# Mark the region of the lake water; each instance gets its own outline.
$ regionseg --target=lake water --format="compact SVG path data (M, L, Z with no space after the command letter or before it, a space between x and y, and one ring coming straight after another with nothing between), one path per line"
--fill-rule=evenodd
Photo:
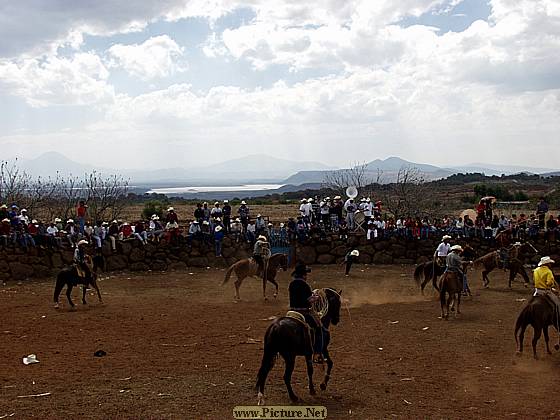
M205 192L228 192L270 190L274 190L283 186L285 184L245 184L247 185L227 186L197 186L175 187L171 187L155 188L147 192L149 193L166 194L204 193Z

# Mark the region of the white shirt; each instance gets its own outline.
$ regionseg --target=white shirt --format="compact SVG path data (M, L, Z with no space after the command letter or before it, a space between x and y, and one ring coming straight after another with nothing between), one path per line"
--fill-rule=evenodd
M56 236L58 232L58 228L55 226L48 226L46 230L48 235L52 236Z
M451 245L447 243L443 242L441 243L440 243L436 250L437 256L440 257L445 257L448 255Z
M367 217L371 217L372 215L373 210L373 206L371 202L369 203L365 203L363 211L365 216Z

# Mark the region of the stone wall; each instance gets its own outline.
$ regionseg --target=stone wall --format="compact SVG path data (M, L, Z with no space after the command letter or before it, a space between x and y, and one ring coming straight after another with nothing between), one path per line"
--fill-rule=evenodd
M213 246L201 247L195 242L195 246L191 248L184 244L178 246L149 244L144 246L137 240L118 242L116 254L111 251L108 243L104 244L103 253L105 257L107 271L129 270L134 271L153 271L182 270L191 267L225 267L251 254L251 247L245 243L236 243L229 238L225 238L223 244L222 257L215 257ZM326 239L313 238L303 244L296 244L295 258L309 264L332 264L342 262L345 254L352 249L358 249L360 253L359 262L365 264L415 264L430 260L439 241L437 238L425 240L408 240L393 238L385 240L368 242L364 236L351 236L345 242L334 236ZM20 281L30 278L54 277L63 266L71 264L74 251L66 248L53 250L47 249L33 248L25 252L19 248L0 250L0 281ZM560 262L560 243L550 243L540 239L534 244L542 256L548 255ZM495 249L488 243L477 238L467 241L458 241L462 244L469 243L480 256Z

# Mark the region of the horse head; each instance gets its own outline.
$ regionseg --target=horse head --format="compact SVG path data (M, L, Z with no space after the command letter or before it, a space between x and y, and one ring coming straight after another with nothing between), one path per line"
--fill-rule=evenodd
M342 290L338 291L334 290L335 289L326 288L325 291L328 301L328 309L327 313L325 317L328 317L333 325L337 325L340 320L340 312L342 301Z

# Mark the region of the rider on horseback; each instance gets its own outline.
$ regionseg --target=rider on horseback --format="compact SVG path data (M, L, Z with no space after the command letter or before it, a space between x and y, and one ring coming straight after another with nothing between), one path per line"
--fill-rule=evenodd
M533 274L535 286L534 296L543 295L547 297L556 305L557 311L560 310L560 299L557 294L558 292L558 286L556 282L550 266L556 262L548 256L544 256L538 264L538 268L534 270Z
M463 248L458 244L450 247L451 252L447 255L446 260L446 266L447 264L446 272L455 272L463 282L463 290L465 294L469 290L466 275L463 270L463 266L464 262L460 254L463 252Z
M434 258L440 266L444 266L445 262L450 250L450 245L449 241L452 239L450 235L445 235L442 237L442 241L438 246L434 254Z
M319 298L314 295L311 288L307 282L307 275L312 270L302 263L298 263L295 268L292 274L293 278L289 286L290 310L299 312L304 316L306 321L314 332L314 338L313 351L315 354L314 360L318 361L322 361L323 340L322 325L319 317L312 308L312 303Z
M90 269L87 263L88 259L85 250L85 246L90 244L85 240L80 240L77 245L75 250L73 259L76 270L79 277L88 279L91 278L91 274Z
M253 258L258 265L257 272L257 276L262 276L264 272L265 266L265 259L270 257L270 245L266 237L261 234L257 239L257 240L254 246L253 254Z

